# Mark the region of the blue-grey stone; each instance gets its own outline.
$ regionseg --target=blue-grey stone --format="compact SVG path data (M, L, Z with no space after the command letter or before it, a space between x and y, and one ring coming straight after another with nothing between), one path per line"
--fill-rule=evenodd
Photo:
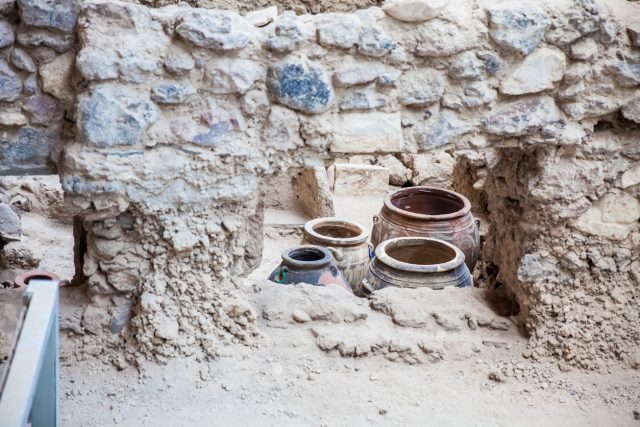
M558 109L553 98L546 96L547 97L532 98L508 103L495 109L487 116L482 119L482 126L485 131L492 134L510 136L519 136L532 133L549 124L561 120Z
M161 70L161 64L158 58L142 55L137 50L127 50L121 53L121 57L118 61L119 65L119 75L121 80L136 83L141 83L150 78L155 78L148 75L151 74L159 74Z
M20 218L8 203L0 203L0 242L17 241L21 239L22 231Z
M17 0L18 6L23 23L28 26L49 28L65 32L72 32L75 27L80 7L79 1L75 0Z
M22 81L19 75L10 68L6 61L0 59L0 101L4 101L11 102L16 100L20 96L22 89Z
M37 78L36 74L32 74L25 78L25 79L23 83L23 93L27 95L31 95L36 93L39 87Z
M129 299L124 299L121 304L118 304L113 312L110 322L110 331L115 334L116 334L122 331L128 322L132 315L133 305L133 301Z
M558 260L551 255L544 257L538 253L533 253L531 254L525 254L521 260L521 262L517 272L518 280L526 282L533 282L539 280L549 279L550 276L555 276L558 272Z
M454 142L456 138L472 131L472 128L460 120L456 114L450 111L441 111L437 116L431 118L427 123L424 129L418 139L419 148L423 150L428 150L440 147L448 144Z
M180 74L185 73L191 70L195 67L195 61L191 55L187 52L170 54L164 62L164 66L167 71L172 74Z
M640 85L640 62L623 61L619 61L615 63L607 66L607 70L611 73L618 84L624 87L634 87Z
M12 45L15 41L15 37L13 28L9 22L5 20L0 20L0 48L4 48Z
M0 15L6 15L14 11L15 5L15 0L0 0Z
M133 90L127 87L111 83L106 83L95 86L89 94L80 95L78 103L78 120L77 124L84 142L100 148L106 148L123 145L135 145L141 142L147 128L159 118L159 111L157 106L149 100L147 95Z
M37 66L34 61L31 57L28 52L23 49L19 48L15 48L12 52L11 57L11 61L14 66L19 69L25 71L32 73L37 70Z
M444 95L444 80L442 75L439 71L432 69L423 69L419 71L410 71L405 73L401 79L401 95L399 99L401 105L420 108L437 102Z
M493 75L502 68L503 63L501 59L496 55L490 52L481 52L476 55L485 63L485 69L492 75Z
M269 67L267 75L267 86L270 92L279 103L294 109L307 113L318 113L327 109L334 97L332 86L323 68L304 59L295 57L291 57L276 65Z
M76 59L76 67L86 80L99 80L118 79L119 58L115 51L98 49L91 47L84 47L79 53Z
M549 18L545 12L538 6L534 4L521 5L511 5L504 7L488 10L488 16L490 24L490 36L496 44L506 49L518 52L526 56L535 49L543 38L551 23Z
M237 50L245 47L251 40L248 34L253 30L250 24L243 22L239 16L234 12L215 10L206 10L200 9L196 11L191 11L184 14L176 27L176 31L182 38L196 46L209 49L227 51Z
M454 78L459 79L478 79L482 77L484 72L484 63L476 56L474 52L467 51L459 55L458 56L451 65L449 69L449 75Z
M60 53L66 52L73 47L75 39L74 33L61 33L45 29L31 28L19 28L17 35L17 40L20 45L27 47L33 47L44 46L49 47Z
M59 134L56 129L46 128L34 128L25 126L13 131L0 133L0 175L50 174L55 172L55 167L50 160L49 155L54 146L59 140Z
M62 114L62 109L59 101L56 99L48 95L35 95L27 98L23 101L22 109L28 117L31 124L36 124L45 125L61 118Z
M385 96L375 91L373 85L370 85L363 88L355 89L344 97L343 98L339 105L340 110L344 111L353 110L367 110L381 108L388 104Z
M366 56L377 57L381 57L387 54L396 47L396 43L383 31L379 28L375 26L366 26L361 32L357 44L359 53Z
M184 102L189 97L195 94L196 92L193 86L189 83L164 82L166 83L161 83L152 88L151 99L155 102L161 104L178 104Z

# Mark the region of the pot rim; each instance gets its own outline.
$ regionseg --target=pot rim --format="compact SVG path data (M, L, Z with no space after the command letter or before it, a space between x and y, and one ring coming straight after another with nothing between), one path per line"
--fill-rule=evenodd
M399 237L386 240L380 243L375 250L375 259L392 268L405 271L424 273L443 272L454 270L465 263L465 254L457 247L450 243L440 239L428 237ZM424 265L413 264L400 261L388 255L386 249L391 245L396 244L401 241L410 242L434 242L453 250L455 254L454 258L444 263Z
M384 206L392 212L402 216L422 220L447 220L461 217L469 213L471 209L471 205L468 199L463 195L453 191L435 187L423 186L416 186L401 189L385 196L384 202ZM405 195L409 195L417 192L421 192L429 194L435 194L444 195L452 199L463 202L463 207L459 210L455 212L447 214L435 215L421 214L408 211L399 208L392 204L392 199Z
M50 280L55 282L60 283L61 281L60 277L54 273L46 271L38 270L30 270L19 275L14 279L14 283L19 287L24 287L28 286L29 281L42 276L45 280Z
M320 217L306 222L304 226L304 232L312 238L323 243L341 246L349 246L364 243L369 237L369 231L366 227L359 223L339 217ZM341 226L348 225L353 226L359 229L361 233L357 236L348 238L339 238L326 236L319 233L314 229L320 225L326 225Z
M333 256L329 250L323 247L315 245L301 245L297 246L291 247L282 252L281 256L283 261L286 266L292 266L297 268L310 269L316 268L328 265L333 261ZM301 250L305 250L303 249L314 250L323 253L323 258L311 261L303 261L292 258L290 254L294 251Z

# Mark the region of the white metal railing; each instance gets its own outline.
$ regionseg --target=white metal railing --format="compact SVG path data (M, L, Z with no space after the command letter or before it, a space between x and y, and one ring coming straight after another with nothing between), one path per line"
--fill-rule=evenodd
M0 427L22 427L29 424L34 427L59 427L60 417L58 406L59 391L58 378L59 371L58 350L58 329L59 283L49 280L33 279L28 282L26 293L26 312L23 323L17 332L18 336L14 351L9 358L5 373L0 384Z

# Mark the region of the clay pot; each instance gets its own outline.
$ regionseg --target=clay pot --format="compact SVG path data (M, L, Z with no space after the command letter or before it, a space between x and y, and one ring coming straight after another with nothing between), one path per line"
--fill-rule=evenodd
M372 245L368 242L369 232L365 227L355 222L333 217L326 217L312 220L307 222L304 227L304 235L301 243L321 246L330 250L338 267L355 293L359 294L359 289L366 272L373 249Z
M307 245L303 245L285 250L282 254L282 263L269 275L269 280L279 284L288 284L307 283L312 285L325 286L338 286L343 288L351 293L352 291L348 283L340 271L332 256L331 252L327 249L319 246Z
M438 239L422 237L403 237L387 240L378 245L375 251L375 257L370 264L365 278L363 282L363 287L368 293L389 286L412 288L428 287L434 289L442 289L449 286L465 287L472 286L473 280L469 270L464 261L464 255L460 249L449 243Z
M379 214L373 218L374 224L372 234L372 243L376 246L382 241L397 237L432 237L449 242L461 249L465 256L465 262L471 272L474 268L478 259L480 248L480 240L478 227L470 211L470 203L467 198L453 191L428 187L410 187L395 192L385 198L383 206Z
M16 277L14 282L17 287L24 287L28 286L30 280L50 280L56 282L60 284L61 282L60 278L56 274L44 271L32 270L21 274Z

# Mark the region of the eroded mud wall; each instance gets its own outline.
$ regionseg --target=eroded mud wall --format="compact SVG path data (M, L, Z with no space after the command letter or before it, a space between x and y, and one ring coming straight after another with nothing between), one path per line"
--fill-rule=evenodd
M489 280L519 307L519 315L531 335L531 357L554 355L585 367L598 367L603 359L619 359L633 365L638 349L638 271L640 56L637 28L638 6L628 2L553 2L537 4L489 1L389 3L349 14L252 16L176 5L154 9L125 2L84 3L78 20L75 71L75 139L65 146L58 166L68 201L85 214L89 242L83 265L93 300L82 315L83 344L110 357L126 347L129 359L197 353L215 354L219 344L234 338L250 343L256 331L254 315L237 286L238 278L257 262L260 252L260 179L287 168L318 165L327 159L357 154L449 152L468 173L456 183L486 213L490 225L483 259L492 265Z

